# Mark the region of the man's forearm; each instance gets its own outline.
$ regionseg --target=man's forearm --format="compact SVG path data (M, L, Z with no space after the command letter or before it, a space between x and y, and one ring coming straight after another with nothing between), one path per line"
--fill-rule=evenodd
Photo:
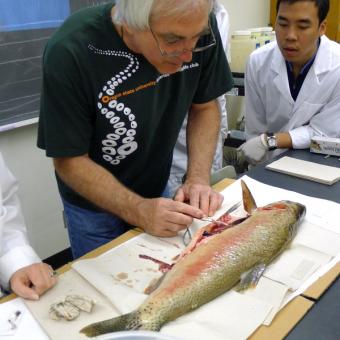
M138 220L136 213L132 213L137 209L131 209L131 207L136 208L143 199L142 197L132 192L124 186L109 172L106 169L92 161L87 155L69 158L58 158L54 159L55 169L62 180L76 192L97 206L111 213L120 217L132 225L138 225Z
M187 135L188 153L188 161L187 178L201 181L204 183L209 184L211 167L216 148L217 140L219 134L220 122L221 118L217 103L215 100L205 104L193 105L188 117Z
M279 133L275 133L276 139L277 137L277 142L278 148L285 148L289 149L293 147L292 142L291 136L290 136L289 132L277 132Z

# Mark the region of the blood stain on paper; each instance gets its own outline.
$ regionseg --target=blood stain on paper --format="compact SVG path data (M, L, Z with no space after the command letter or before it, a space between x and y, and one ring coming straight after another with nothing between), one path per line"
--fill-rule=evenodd
M116 275L116 277L119 281L120 280L124 280L128 278L128 274L123 272L119 273Z
M150 272L154 272L154 273L158 272L158 271L152 268L146 268L146 271Z
M134 288L133 281L133 279L129 279L128 273L127 273L122 272L115 275L111 275L114 281L115 281L114 284L123 284L127 286L127 287ZM136 280L135 280L136 282L138 281Z
M147 255L140 254L139 257L143 259L150 260L155 263L159 265L159 269L158 270L164 273L169 271L172 268L173 264L169 264L160 260L154 258ZM151 269L149 268L147 268L147 271L151 271ZM152 270L155 272L157 271Z

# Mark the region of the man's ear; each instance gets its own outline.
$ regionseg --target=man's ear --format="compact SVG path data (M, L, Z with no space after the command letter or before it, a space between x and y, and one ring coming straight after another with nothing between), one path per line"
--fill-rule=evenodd
M322 21L319 27L319 35L321 36L325 34L326 33L327 25L327 19L323 20L325 21Z

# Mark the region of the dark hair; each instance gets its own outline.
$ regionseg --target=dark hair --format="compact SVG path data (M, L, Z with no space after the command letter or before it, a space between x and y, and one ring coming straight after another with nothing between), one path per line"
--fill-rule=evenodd
M319 23L323 22L326 18L329 11L330 3L329 5L329 0L277 0L276 10L278 12L280 4L284 2L287 3L292 4L301 1L307 1L314 2L318 10Z

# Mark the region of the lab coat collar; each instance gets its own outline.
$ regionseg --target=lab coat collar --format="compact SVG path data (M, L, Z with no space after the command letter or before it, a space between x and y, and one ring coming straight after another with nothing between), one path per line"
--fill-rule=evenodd
M326 36L322 36L319 48L315 58L314 63L310 69L301 88L300 92L295 102L293 111L295 112L304 102L308 101L310 94L310 89L316 89L320 87L320 81L319 76L325 72L329 72L332 66L332 60L329 43L330 41Z
M215 2L213 10L216 16L217 13L222 15L221 16L223 17L228 14L224 6L221 4L217 2Z
M332 55L330 52L330 41L324 34L321 38L321 40L319 48L314 64L314 71L317 76L325 72L328 72L332 67Z
M309 88L312 88L319 83L318 76L323 73L329 71L332 67L332 56L330 52L330 40L326 36L322 36L319 48L313 65L309 71L304 83L295 102L295 104L290 92L288 78L285 61L277 44L273 53L273 59L271 65L271 69L276 75L274 79L274 83L277 88L288 101L293 104L294 102L294 111L308 98L309 94ZM309 86L306 86L305 82L308 82Z
M285 61L277 44L277 42L274 50L273 57L271 65L271 70L278 74L280 74L285 67Z
M271 65L271 70L275 75L273 81L277 89L285 98L289 103L293 104L294 102L290 92L289 84L285 61L277 44L276 45L274 49Z
M321 42L321 38L319 38L318 45L316 52L314 54L301 69L299 73L299 75L307 74L310 68L314 62L316 58L317 54L319 50L319 47ZM286 65L289 70L287 71L293 73L293 66L292 62L290 62L286 60Z
M320 45L316 55L313 68L316 75L318 75L322 73L327 72L332 68L332 56L330 52L330 47L329 45L330 41L324 34L321 38ZM285 69L285 61L277 44L276 44L273 55L273 59L271 65L271 70L277 74L281 74Z

